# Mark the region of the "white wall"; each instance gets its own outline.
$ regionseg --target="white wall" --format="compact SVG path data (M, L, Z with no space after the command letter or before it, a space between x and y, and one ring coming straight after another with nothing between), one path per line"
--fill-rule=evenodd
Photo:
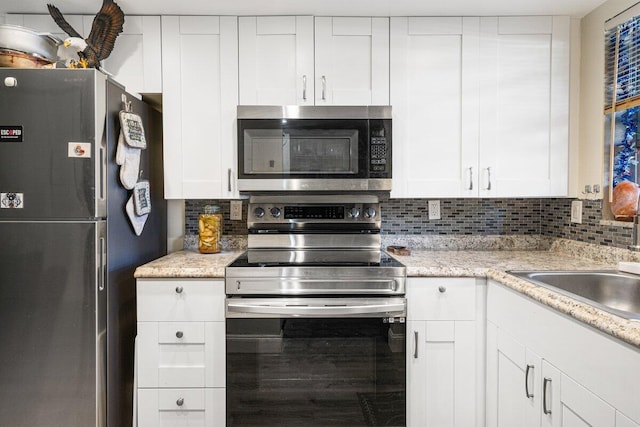
M580 93L579 158L578 189L584 189L585 185L603 184L604 164L604 136L603 117L604 95L604 22L633 5L639 0L609 0L584 17L581 24L581 58ZM599 195L603 198L603 192Z

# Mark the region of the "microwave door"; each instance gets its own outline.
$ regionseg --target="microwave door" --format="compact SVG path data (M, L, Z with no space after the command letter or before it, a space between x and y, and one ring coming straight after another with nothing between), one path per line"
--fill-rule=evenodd
M280 175L289 170L288 164L289 162L287 151L288 142L285 144L283 137L282 131L278 129L266 129L262 130L257 130L245 131L245 173L252 174L276 174Z

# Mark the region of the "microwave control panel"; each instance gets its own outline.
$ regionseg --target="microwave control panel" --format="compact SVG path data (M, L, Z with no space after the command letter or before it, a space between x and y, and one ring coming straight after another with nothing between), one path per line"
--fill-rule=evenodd
M385 135L385 127L381 127L376 129L371 128L370 143L370 171L376 174L383 174L388 171L389 147L388 141Z

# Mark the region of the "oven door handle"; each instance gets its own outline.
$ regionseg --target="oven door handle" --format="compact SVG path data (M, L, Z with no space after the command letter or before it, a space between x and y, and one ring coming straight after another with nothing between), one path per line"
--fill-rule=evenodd
M228 299L226 303L226 312L227 318L264 317L272 318L285 317L313 317L317 318L330 317L338 318L359 317L406 317L406 298L394 298L387 301L369 301L363 300L349 301L342 299L312 299L312 301L292 298L287 299L242 299L236 300Z
M298 294L303 293L360 294L366 293L371 294L399 294L404 293L404 283L402 279L359 279L355 278L345 279L245 279L227 280L227 293L236 294Z

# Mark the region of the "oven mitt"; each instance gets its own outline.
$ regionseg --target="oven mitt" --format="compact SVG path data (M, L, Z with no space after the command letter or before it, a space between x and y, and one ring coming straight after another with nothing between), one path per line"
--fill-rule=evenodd
M124 165L126 153L125 152L126 148L125 144L124 137L122 130L121 130L119 134L119 136L116 151L116 156L115 158L116 164L121 166Z
M148 180L141 180L134 185L133 192L133 199L134 203L135 213L138 216L146 215L150 213L151 209L150 188L150 184Z
M137 236L140 236L143 230L145 224L149 214L145 214L140 216L136 215L134 205L134 196L131 196L127 201L125 209L132 226Z
M141 149L146 149L146 141L144 129L141 117L133 112L120 111L119 115L121 127L125 142L131 147Z
M124 161L120 168L120 180L123 187L129 190L133 189L139 178L139 173L141 150L137 148L133 148L123 143L122 148Z

